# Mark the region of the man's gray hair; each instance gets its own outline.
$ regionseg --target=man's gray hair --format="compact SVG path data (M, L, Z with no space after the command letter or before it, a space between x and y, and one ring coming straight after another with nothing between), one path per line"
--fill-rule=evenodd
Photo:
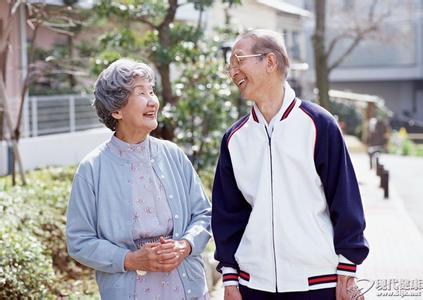
M258 54L261 53L266 54L271 52L275 54L278 66L277 68L280 73L283 74L285 79L287 77L290 64L284 41L282 35L274 31L265 29L254 29L246 32L242 34L238 37L236 41L247 38L252 38L255 42L251 49L254 54Z
M151 67L146 64L127 59L120 59L114 62L101 72L95 84L94 94L95 98L93 103L100 121L105 124L105 126L114 131L116 130L117 120L112 115L112 113L120 109L126 105L129 96L133 89L135 78L138 77L143 79L154 85L154 72Z

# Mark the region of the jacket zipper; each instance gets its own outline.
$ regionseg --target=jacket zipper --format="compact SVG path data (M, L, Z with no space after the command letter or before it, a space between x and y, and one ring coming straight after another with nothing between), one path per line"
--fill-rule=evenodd
M264 126L265 131L268 138L268 141L270 153L270 163L271 183L271 194L272 208L271 212L272 222L272 237L273 245L274 263L275 269L274 267L275 277L275 284L276 292L278 292L277 281L278 283L277 276L276 253L275 246L274 222L274 197L273 192L274 194L273 187L273 169L272 154L271 137L268 132L266 126Z

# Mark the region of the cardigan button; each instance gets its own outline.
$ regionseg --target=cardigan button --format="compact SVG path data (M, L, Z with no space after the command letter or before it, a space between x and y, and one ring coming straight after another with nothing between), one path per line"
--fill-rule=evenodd
M180 218L179 217L177 214L173 217L176 219Z

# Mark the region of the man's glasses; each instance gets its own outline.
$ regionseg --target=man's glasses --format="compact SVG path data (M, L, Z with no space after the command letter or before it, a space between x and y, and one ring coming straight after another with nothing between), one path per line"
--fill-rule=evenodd
M240 55L234 54L234 57L237 59L231 59L230 63L226 65L225 69L228 74L230 75L230 72L235 68L239 68L244 63L245 59L255 57L260 57L266 55L266 53L262 53L258 54Z

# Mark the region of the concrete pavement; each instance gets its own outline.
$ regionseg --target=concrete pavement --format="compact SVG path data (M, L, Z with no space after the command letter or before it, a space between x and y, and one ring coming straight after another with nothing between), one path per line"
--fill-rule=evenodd
M403 200L399 197L395 186L390 185L390 198L386 200L383 197L383 191L379 187L380 179L375 174L374 170L369 170L369 159L359 141L349 136L346 140L351 152L352 159L361 191L367 224L365 235L370 245L370 252L368 257L362 265L358 267L357 276L358 287L364 293L367 300L402 299L423 299L423 236L419 231L416 225L405 210ZM219 285L211 294L211 299L216 300L223 299L223 288Z

